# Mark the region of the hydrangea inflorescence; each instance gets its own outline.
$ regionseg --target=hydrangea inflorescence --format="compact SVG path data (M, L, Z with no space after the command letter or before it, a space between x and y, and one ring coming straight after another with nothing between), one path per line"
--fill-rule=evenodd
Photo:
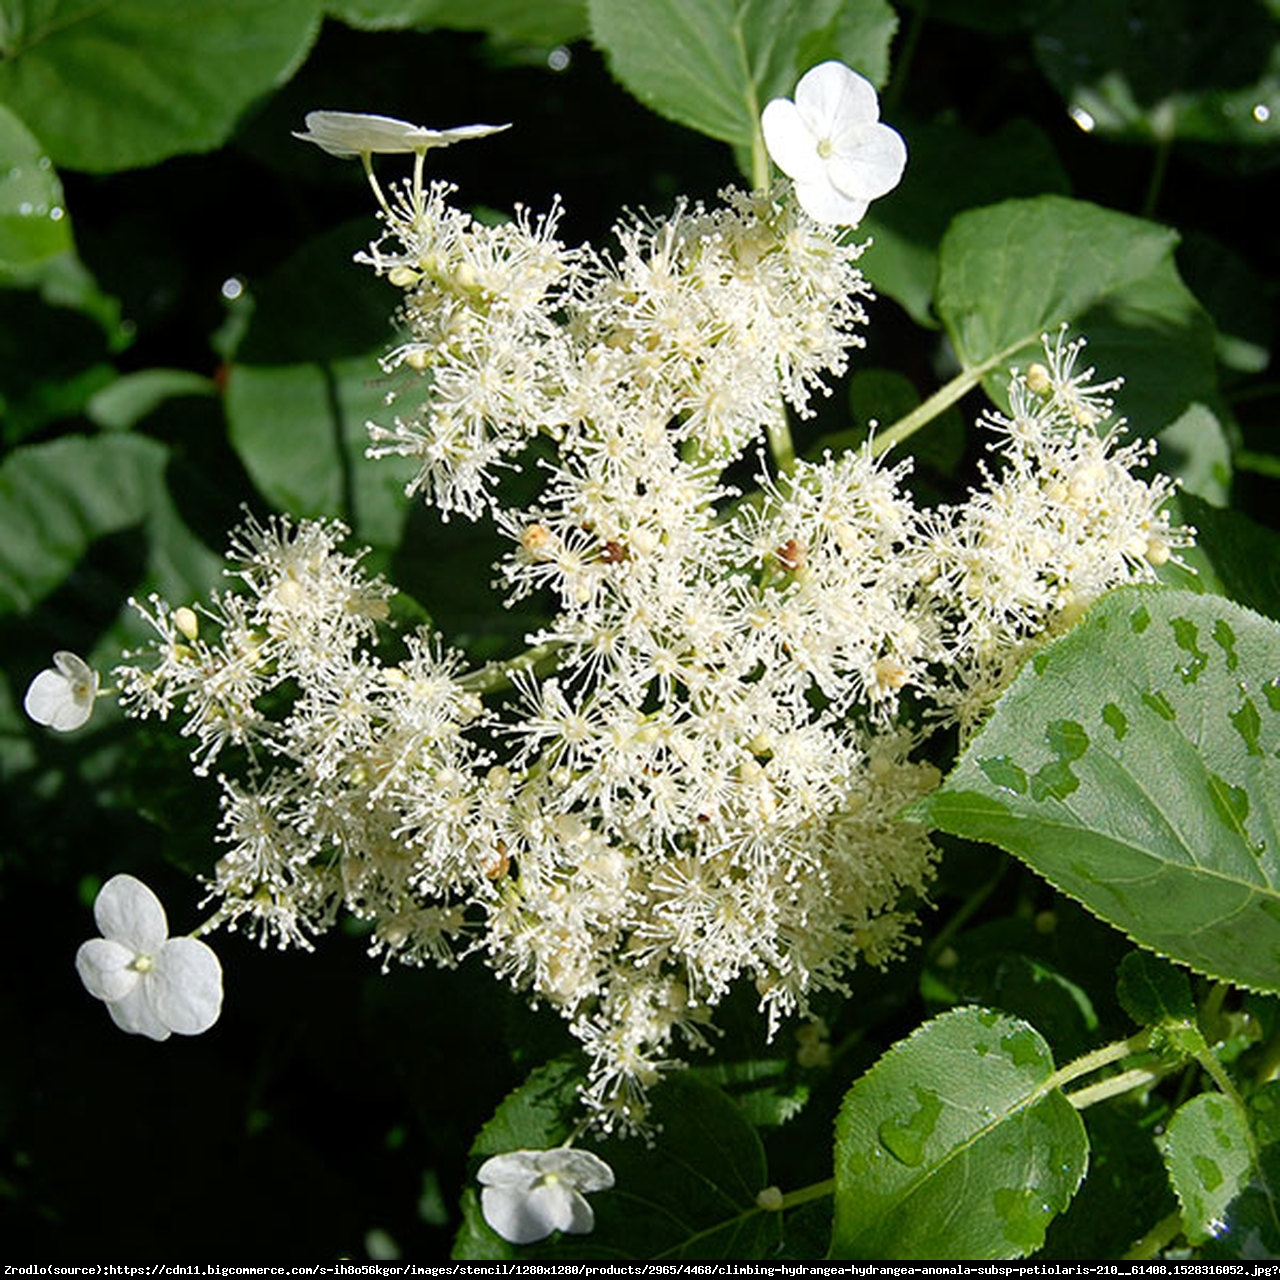
M141 609L159 637L115 671L125 709L136 716L181 714L199 772L222 768L224 852L209 882L218 920L284 946L307 945L345 910L371 922L371 951L386 962L451 965L476 952L515 987L564 1016L590 1064L583 1097L591 1123L604 1130L644 1127L647 1092L682 1049L706 1043L715 1008L737 984L752 984L771 1030L823 990L847 991L857 965L883 965L905 946L937 858L925 829L894 816L939 781L924 746L940 728L975 725L1030 651L1112 585L1144 579L1186 539L1161 510L1170 484L1134 475L1149 448L1121 442L1104 386L1076 371L1079 344L1046 338L1044 363L1013 377L1010 413L989 415L997 461L965 503L921 510L907 487L911 461L879 462L871 447L810 461L789 456L784 405L804 416L861 344L870 290L839 227L811 218L788 184L622 221L610 253L559 242L557 210L488 227L452 205L449 184L423 182L421 160L433 132L382 120L365 134L344 118L344 154L386 134L391 151L416 151L413 180L378 192L384 232L360 259L400 290L403 339L384 363L400 375L370 453L407 455L419 466L411 489L446 516L492 516L511 544L496 570L511 604L538 592L555 607L524 658L474 669L425 629L402 636L398 661L376 648L393 590L342 548L346 529L321 521L246 523L231 544L238 589L220 593L196 614L155 599ZM526 507L503 505L496 481L541 440L540 492ZM586 1221L578 1201L562 1197L544 1217L554 1227ZM724 478L731 463L756 481L746 497Z

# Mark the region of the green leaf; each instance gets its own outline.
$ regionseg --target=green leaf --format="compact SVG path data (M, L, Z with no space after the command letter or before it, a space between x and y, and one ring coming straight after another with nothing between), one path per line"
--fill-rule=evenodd
M503 1241L484 1223L474 1190L464 1196L464 1223L454 1244L454 1258L576 1259L625 1258L662 1260L756 1258L767 1257L780 1235L779 1214L759 1211L754 1198L768 1184L764 1154L755 1133L734 1104L720 1092L682 1076L672 1076L655 1089L650 1119L656 1127L656 1148L634 1138L583 1143L609 1163L615 1174L615 1188L590 1196L597 1224L590 1236L569 1236L517 1249ZM575 1089L581 1078L572 1064L561 1061L536 1070L500 1107L471 1148L474 1160L514 1149L550 1147L564 1141L578 1116Z
M535 5L523 0L341 0L326 7L335 18L359 29L374 30L435 27L466 31L482 31L503 42L547 46L569 43L586 36L588 29L586 0L539 0Z
M896 28L896 17L884 0L862 0L854 21L840 16L847 7L838 0L813 0L800 6L791 0L589 0L593 40L606 52L613 75L642 103L672 120L742 148L750 148L758 135L759 115L765 103L775 96L790 96L800 74L812 63L800 61L808 49L814 61L835 55L879 85L887 74L889 43Z
M1230 496L1232 469L1232 451L1223 426L1216 414L1205 405L1192 402L1178 418L1163 429L1158 436L1160 470L1179 478L1182 491L1219 506L1226 505Z
M71 230L60 181L50 159L37 140L12 111L0 105L0 272L5 273L28 267L73 249Z
M1280 24L1255 3L1203 4L1200 0L1072 0L1038 26L1034 43L1037 60L1078 120L1087 117L1098 133L1135 140L1165 142L1180 139L1265 146L1280 140Z
M397 545L410 507L403 489L416 470L411 461L395 458L371 461L363 455L368 444L367 421L385 411L374 351L365 356L315 365L269 366L233 365L226 387L226 407L231 441L258 489L276 508L307 517L339 516L349 523L359 540L381 546Z
M1183 1230L1190 1242L1198 1245L1222 1232L1227 1207L1243 1190L1252 1166L1247 1120L1234 1103L1222 1094L1204 1093L1192 1098L1175 1112L1158 1144L1183 1213Z
M231 442L257 487L276 507L305 517L342 516L362 542L396 546L411 506L403 491L416 469L411 459L389 458L372 461L363 456L368 445L367 421L386 417L386 380L377 361L390 336L390 315L397 301L397 292L349 260L366 224L346 224L312 241L278 268L261 286L247 332L235 353L226 388L226 407Z
M76 0L8 0L0 17L0 99L24 119L59 166L98 173L149 165L176 154L211 150L225 142L243 111L266 92L285 82L301 63L319 28L318 0L218 0L115 0L110 5Z
M1069 181L1046 133L1029 121L1015 119L989 135L980 135L953 123L905 124L900 130L907 142L909 160L901 185L885 199L874 203L858 229L858 236L873 240L859 264L878 292L894 299L920 324L934 329L933 298L937 280L939 245L952 219L960 212L1009 198L1069 193Z
M1027 200L1013 200L957 216L941 245L936 307L964 369L983 369L986 391L1002 402L1008 366L1040 358L1040 335L1066 323L1089 337L1088 360L1104 378L1122 374L1127 381L1115 398L1120 408L1143 434L1154 434L1181 414L1190 402L1207 398L1214 385L1213 328L1208 318L1178 276L1172 253L1177 238L1170 229L1080 201L1050 195Z
M1049 1221L1065 1208L1083 1177L1088 1157L1087 1137L1079 1115L1052 1081L1054 1066L1047 1044L1029 1023L991 1011L968 1007L941 1015L889 1050L846 1094L836 1123L836 1185L832 1257L884 1259L1015 1258L1039 1248Z
M1197 544L1226 593L1237 602L1280 621L1280 535L1239 512L1215 507L1190 494L1181 494L1178 500L1183 517L1197 529Z
M1215 1230L1200 1248L1199 1257L1206 1259L1280 1259L1280 1144L1266 1146L1260 1153L1258 1162L1240 1193L1230 1204Z
M146 532L149 552L145 577L156 590L185 599L194 588L212 582L222 562L194 539L174 510L164 481L168 450L153 440L116 434L97 438L70 437L17 449L0 466L0 614L29 612L69 576L92 544L105 536L141 526Z
M1280 626L1219 598L1157 588L1125 588L1103 598L1071 633L1033 656L939 791L911 808L910 815L953 833L990 841L1021 858L1049 881L1141 944L1202 972L1249 987L1280 991L1280 675Z
M127 430L133 428L168 399L192 395L211 396L216 394L216 384L210 379L187 370L173 369L148 369L119 377L90 397L85 406L85 411L90 420L108 430Z
M1185 1023L1195 1021L1195 1005L1189 981L1185 973L1161 958L1142 951L1133 951L1121 963L1116 995L1125 1010L1140 1026L1153 1026L1164 1022Z

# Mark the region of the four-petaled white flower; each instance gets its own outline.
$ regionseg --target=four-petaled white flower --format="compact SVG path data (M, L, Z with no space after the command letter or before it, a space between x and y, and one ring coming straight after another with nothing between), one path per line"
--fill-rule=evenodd
M862 219L870 202L891 190L899 181L906 162L906 144L895 130L879 122L878 95L869 81L840 62L828 60L807 72L797 84L794 101L778 98L767 103L760 121L767 149L777 166L793 179L800 206L818 222L854 226Z
M59 651L53 655L54 668L42 670L32 681L25 695L24 706L27 715L36 722L61 732L69 732L82 726L90 717L98 691L99 677L78 655L67 651Z
M190 937L169 938L167 921L162 904L149 888L130 875L118 874L105 884L95 900L94 915L103 937L85 942L78 950L75 966L88 992L106 1003L113 1021L125 1031L164 1041L172 1033L195 1035L209 1029L219 1016L223 996L221 966L214 952L205 943Z
M293 137L314 143L331 155L344 158L375 154L420 154L432 149L506 130L510 125L468 125L445 130L435 130L413 125L397 119L371 114L321 110L308 113L305 119L307 132L294 132Z
M480 1168L476 1176L482 1185L481 1204L485 1220L503 1239L519 1245L543 1239L554 1230L577 1233L589 1233L594 1227L594 1212L582 1193L608 1189L614 1185L614 1173L606 1162L590 1152L569 1148L545 1150L517 1150L490 1158Z

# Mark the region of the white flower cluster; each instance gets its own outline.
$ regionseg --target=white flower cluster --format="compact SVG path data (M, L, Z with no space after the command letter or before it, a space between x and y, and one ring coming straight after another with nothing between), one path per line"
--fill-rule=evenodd
M448 186L424 186L416 179L383 202L387 231L365 260L403 290L404 340L387 362L402 375L394 422L374 431L374 453L407 453L421 464L414 487L444 513L491 514L512 543L497 569L512 603L537 594L555 614L522 660L469 672L426 631L405 636L399 662L374 647L392 590L342 550L339 524L249 521L231 548L241 590L219 593L201 614L154 600L142 610L160 637L115 672L125 709L136 715L182 714L200 773L236 749L222 779L226 850L210 882L221 919L283 945L305 945L344 909L370 922L372 953L412 964L452 964L469 951L565 1018L591 1064L583 1101L600 1129L643 1127L648 1089L682 1048L703 1043L715 1007L736 984L753 984L771 1029L825 988L844 991L857 964L882 964L905 945L936 860L925 831L894 816L939 779L920 748L939 727L976 724L1030 650L1114 584L1144 579L1186 539L1160 510L1170 485L1133 475L1149 448L1120 444L1106 392L1075 371L1079 345L1047 340L1045 361L1012 380L1010 415L991 415L999 460L964 504L922 511L906 487L910 464L880 465L869 450L792 463L785 450L784 401L802 413L858 342L867 288L839 234L798 210L784 192L729 195L721 209L681 206L667 220L628 220L612 255L558 243L555 214L487 228L448 204ZM494 479L541 437L543 488L525 509L500 505ZM544 1184L524 1167L494 1175L490 1197L513 1233L531 1231L507 1201ZM539 1223L582 1230L584 1206L550 1190ZM745 478L765 437L785 466L758 463L746 497L725 482L726 466Z

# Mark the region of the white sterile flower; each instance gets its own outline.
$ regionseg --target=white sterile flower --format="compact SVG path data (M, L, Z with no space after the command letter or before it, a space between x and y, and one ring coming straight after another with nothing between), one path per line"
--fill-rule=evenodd
M435 130L413 125L404 121L379 115L333 111L313 111L305 117L307 132L293 134L296 138L314 143L329 154L343 158L374 154L414 154L507 130L511 125L468 125L445 130Z
M128 874L117 874L103 886L95 902L94 915L103 937L84 942L77 952L76 968L88 992L106 1003L113 1021L125 1031L164 1041L173 1032L189 1036L208 1030L219 1017L223 995L221 966L214 952L205 943L190 937L169 938L167 920L161 903L149 888Z
M498 1234L511 1243L524 1244L545 1238L554 1230L587 1234L594 1228L594 1212L582 1193L608 1189L614 1185L614 1172L604 1160L589 1152L568 1147L548 1150L519 1150L492 1157L481 1166L476 1177L482 1185L481 1202L484 1219Z
M906 162L906 144L897 132L880 122L876 89L862 76L839 61L827 61L811 69L798 81L794 101L778 98L767 103L760 120L770 158L793 180L800 206L819 222L854 226L862 219L870 202L891 190L899 181Z
M75 731L89 720L98 691L99 677L77 654L60 650L53 657L54 667L40 672L29 685L24 701L25 713L34 721L60 732Z

